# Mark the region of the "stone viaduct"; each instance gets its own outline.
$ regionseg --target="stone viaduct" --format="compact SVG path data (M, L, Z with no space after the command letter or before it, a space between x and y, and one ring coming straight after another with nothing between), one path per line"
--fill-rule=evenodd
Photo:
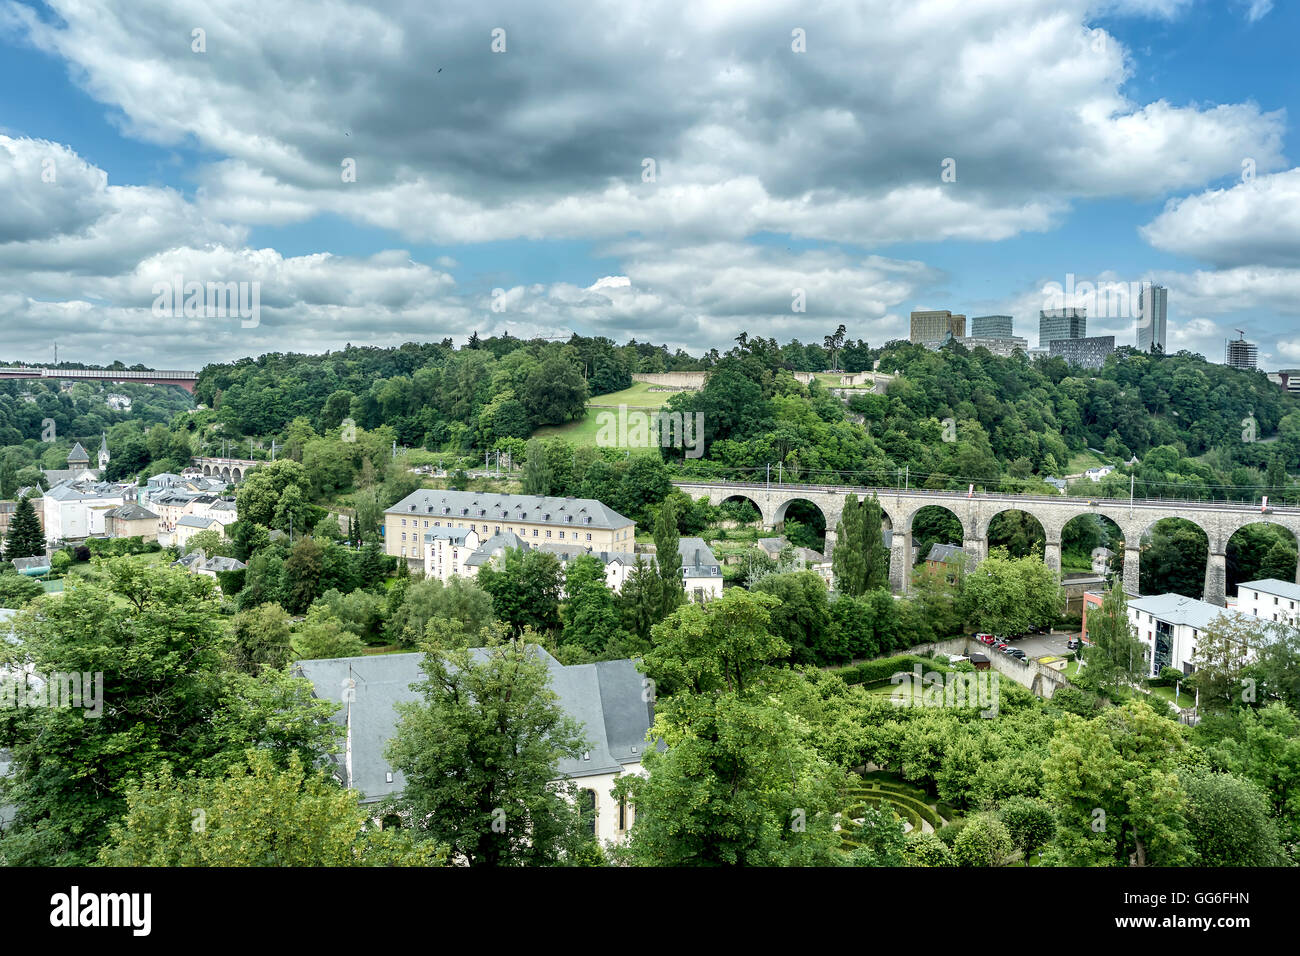
M229 483L239 483L253 467L266 463L252 460L216 457L194 457L193 463L202 470L203 475L223 478Z
M693 499L704 497L715 506L732 497L748 498L760 511L765 530L782 523L790 503L803 500L819 508L826 521L826 554L831 554L846 495L852 493L861 498L876 495L884 514L884 527L892 531L890 578L894 591L905 592L909 584L913 518L921 508L938 505L955 515L963 527L963 548L976 563L987 555L989 522L998 514L1017 509L1037 519L1045 530L1045 564L1060 573L1062 531L1072 519L1090 513L1108 518L1119 527L1124 543L1124 589L1131 595L1139 595L1140 540L1157 521L1168 518L1185 518L1200 527L1208 538L1208 559L1205 573L1204 600L1223 606L1226 598L1226 551L1232 533L1250 524L1269 523L1288 529L1300 541L1300 508L1270 508L1265 514L1259 505L1227 502L1150 499L1111 499L916 490L766 483L674 481L674 485ZM1300 560L1295 581L1300 584Z

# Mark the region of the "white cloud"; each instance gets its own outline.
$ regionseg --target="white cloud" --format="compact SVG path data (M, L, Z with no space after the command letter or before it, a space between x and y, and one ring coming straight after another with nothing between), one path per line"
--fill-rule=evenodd
M1249 0L1247 6L1246 15L1248 22L1254 23L1260 20L1268 14L1273 9L1273 0Z
M1168 203L1164 211L1139 231L1148 242L1162 250L1195 257L1217 265L1233 266L1251 263L1300 266L1300 167L1283 172L1260 176L1227 189L1212 190Z
M1300 360L1300 339L1284 340L1279 339L1276 346L1278 352L1287 358Z
M880 242L951 238L993 240L1057 225L1073 196L1156 197L1231 173L1243 155L1255 156L1262 172L1280 165L1282 118L1246 103L1208 107L1129 102L1122 91L1133 65L1116 38L1093 33L1087 21L1097 11L1169 17L1182 11L1185 0L962 0L881 0L855 7L811 7L793 0L748 4L671 0L650 15L634 5L598 0L566 13L517 0L483 11L439 0L395 0L378 11L352 2L229 0L218 8L197 1L140 0L108 9L78 0L49 0L55 15L46 22L24 7L8 8L34 43L65 59L91 95L121 110L130 133L166 145L193 142L222 159L203 172L202 212L213 219L244 224L300 222L325 211L395 231L410 241L473 242L515 237L603 237L670 232L696 243L766 230L840 241ZM507 25L507 53L491 53L488 20ZM207 53L190 52L190 32L197 24L207 31ZM807 31L807 53L789 49L793 23ZM957 160L957 182L940 182L940 162ZM355 159L358 180L344 184L339 163ZM646 156L659 164L655 183L640 179Z

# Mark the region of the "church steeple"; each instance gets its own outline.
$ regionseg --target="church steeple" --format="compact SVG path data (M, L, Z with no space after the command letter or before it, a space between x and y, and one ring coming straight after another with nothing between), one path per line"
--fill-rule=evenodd
M106 433L101 433L101 445L98 454L99 469L105 469L110 461L110 456L106 440Z

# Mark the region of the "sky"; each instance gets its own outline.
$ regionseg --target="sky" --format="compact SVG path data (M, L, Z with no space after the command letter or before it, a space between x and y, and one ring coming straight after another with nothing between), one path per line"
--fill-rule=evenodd
M1261 368L1300 367L1300 168L1293 157L1300 106L1300 5L1260 0L974 0L533 2L289 0L0 0L0 361L73 361L187 369L257 354L499 335L566 337L572 332L667 344L696 354L729 347L738 333L818 343L838 326L874 345L907 336L910 310L1014 315L1017 332L1037 346L1038 310L1065 304L1088 308L1088 331L1134 345L1137 306L1129 294L1148 281L1168 288L1169 345L1219 361L1236 328L1259 345ZM189 293L242 283L245 310L224 315Z

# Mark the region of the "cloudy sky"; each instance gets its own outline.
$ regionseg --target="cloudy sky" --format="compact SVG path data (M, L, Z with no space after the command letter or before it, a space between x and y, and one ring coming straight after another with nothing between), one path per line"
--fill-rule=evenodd
M0 0L0 360L48 361L56 341L61 359L187 368L248 355L491 334L600 334L702 350L727 347L738 332L817 342L839 324L874 344L906 335L908 311L943 307L968 314L1009 313L1033 346L1048 286L1155 281L1169 288L1170 344L1222 360L1224 338L1244 327L1267 368L1300 366L1300 169L1292 155L1300 85L1294 52L1300 9L1267 0L980 0L529 2L414 0ZM159 283L245 282L258 293L256 318L201 316L159 302ZM1133 306L1118 292L1088 305L1090 331L1133 343Z

